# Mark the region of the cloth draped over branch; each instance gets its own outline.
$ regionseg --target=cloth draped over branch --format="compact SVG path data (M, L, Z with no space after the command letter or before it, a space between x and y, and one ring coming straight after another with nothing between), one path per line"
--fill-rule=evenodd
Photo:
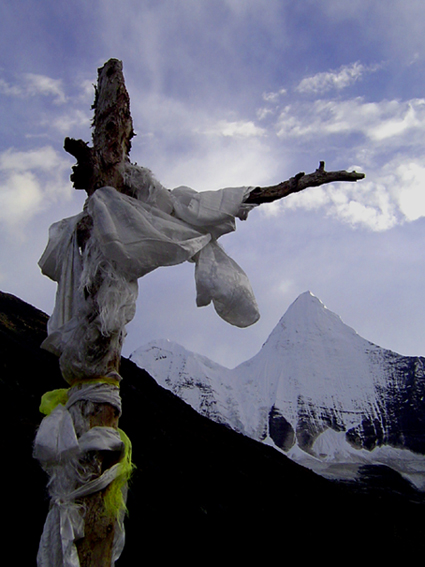
M221 189L217 191L197 192L187 187L180 187L170 191L151 180L147 187L138 178L133 197L120 193L112 187L98 188L87 200L82 213L56 223L50 228L48 245L39 262L43 273L58 283L55 308L48 325L48 337L42 346L61 357L61 368L66 379L81 378L76 368L79 357L83 361L83 355L76 356L81 344L81 333L89 334L88 291L94 299L99 316L99 332L104 335L123 334L125 326L134 316L137 293L137 279L161 266L171 266L187 261L194 262L198 306L205 306L212 302L219 316L229 323L241 327L249 326L258 320L259 314L254 294L245 272L225 252L216 240L223 235L236 229L235 218L245 219L253 206L243 203L252 188L246 187ZM87 218L91 224L90 238L82 251L78 241L78 228ZM99 368L95 363L92 375L109 375L107 368ZM129 165L140 177L148 174L137 166ZM98 278L101 269L108 270L109 278ZM87 371L87 353L85 353L84 377L91 376ZM97 280L101 281L100 287L93 293ZM67 373L66 364L73 366ZM116 340L121 344L123 336Z

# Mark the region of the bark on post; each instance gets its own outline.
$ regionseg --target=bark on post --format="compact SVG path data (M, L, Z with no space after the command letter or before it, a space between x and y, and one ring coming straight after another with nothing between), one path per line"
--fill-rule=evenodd
M73 167L73 172L71 176L75 189L85 189L90 196L98 187L111 186L119 191L123 191L124 184L120 166L127 161L131 147L131 140L134 135L132 120L130 112L130 100L125 85L121 61L112 58L103 67L98 70L98 81L95 91L93 130L93 147L89 147L87 143L67 137L64 143L65 150L77 159L77 165Z
M128 159L132 138L134 134L130 109L130 99L125 86L121 62L111 58L98 72L98 81L95 91L93 129L93 147L80 140L65 138L64 149L77 159L71 178L76 189L85 189L89 197L98 187L113 186L119 191L125 191L121 167ZM115 531L115 519L106 512L104 504L104 496L109 487L83 499L85 510L85 537L76 542L81 567L110 567ZM116 409L110 404L93 404L89 405L85 402L78 402L73 411L81 415L73 416L75 423L84 423L84 429L99 426L118 427L118 418ZM99 476L108 468L114 464L108 453L97 452L88 464L94 476ZM83 251L90 234L91 226L88 217L84 217L79 226L78 235L79 244ZM119 356L112 363L118 373L119 367ZM99 334L99 351L103 348L101 336ZM97 289L92 289L92 294L96 295Z

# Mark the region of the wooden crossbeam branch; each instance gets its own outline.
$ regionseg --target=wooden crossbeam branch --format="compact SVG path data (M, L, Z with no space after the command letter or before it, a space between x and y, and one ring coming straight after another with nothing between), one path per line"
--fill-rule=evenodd
M336 182L356 182L361 179L365 178L365 174L354 171L349 172L344 170L327 172L325 169L325 162L321 161L319 167L315 172L308 174L301 172L291 178L276 185L265 187L258 187L251 191L245 202L253 204L259 204L271 202L285 197L293 193L299 192L309 187L316 187L325 184Z

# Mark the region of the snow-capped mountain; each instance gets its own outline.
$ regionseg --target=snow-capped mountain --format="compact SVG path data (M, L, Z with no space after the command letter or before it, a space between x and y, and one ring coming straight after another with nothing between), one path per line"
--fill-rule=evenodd
M152 342L136 350L130 357L138 366L145 369L164 387L172 391L200 413L217 422L224 423L247 436L274 446L294 460L329 478L353 479L364 464L385 465L397 471L421 490L425 490L425 359L421 357L407 357L379 347L364 339L327 308L309 291L299 296L281 319L257 355L231 370L217 364L205 357L188 351L179 345L165 340Z

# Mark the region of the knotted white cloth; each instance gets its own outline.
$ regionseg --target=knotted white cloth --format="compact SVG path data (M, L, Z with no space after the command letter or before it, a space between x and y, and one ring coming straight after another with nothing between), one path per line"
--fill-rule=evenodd
M120 471L119 464L115 465L93 480L84 481L80 477L76 464L83 453L90 451L111 451L122 452L123 443L117 430L109 427L93 427L77 439L72 418L66 407L59 404L51 413L42 420L34 442L34 456L50 476L49 489L51 500L50 509L46 519L38 550L37 561L38 567L80 567L75 541L84 537L84 515L76 500L104 489L116 478ZM124 533L117 524L113 556L118 557L124 545ZM88 391L85 399L92 399Z

